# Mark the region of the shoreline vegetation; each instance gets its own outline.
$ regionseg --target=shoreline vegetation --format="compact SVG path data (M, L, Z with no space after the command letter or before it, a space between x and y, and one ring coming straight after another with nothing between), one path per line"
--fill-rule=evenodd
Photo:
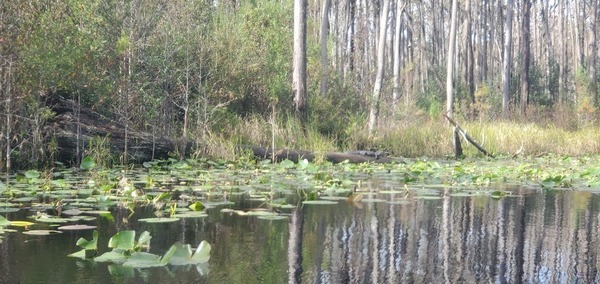
M249 1L116 1L100 0L64 1L19 0L0 3L0 172L57 167L60 138L47 125L58 114L46 103L55 95L72 101L70 133L77 133L73 151L78 160L90 155L100 164L120 166L134 162L139 136L155 145L155 136L171 141L192 141L201 146L191 153L161 151L164 156L180 159L185 157L236 160L248 154L235 150L241 145L312 151L317 155L358 150L383 151L394 157L445 159L454 158L453 129L442 114L450 115L469 135L491 154L502 157L554 155L580 157L600 154L600 114L598 42L600 9L597 1L565 1L555 4L515 5L513 25L508 15L511 5L490 1L459 2L455 50L449 54L452 1L280 1L265 0ZM114 123L123 144L111 144L109 135L101 136L80 130L81 108L91 109ZM295 4L304 6L304 29L293 29ZM478 150L463 141L465 157L483 157ZM301 54L303 70L294 73L294 54ZM294 38L303 31L303 49L296 53ZM295 73L302 73L302 89L294 83ZM78 166L77 160L64 166ZM516 29L508 34L506 26Z

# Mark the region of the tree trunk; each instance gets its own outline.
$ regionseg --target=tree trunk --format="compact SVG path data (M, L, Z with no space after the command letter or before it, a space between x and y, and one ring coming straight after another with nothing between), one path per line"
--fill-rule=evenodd
M374 89L370 107L369 119L368 126L368 130L369 136L372 136L376 127L379 114L380 102L380 96L383 80L385 65L385 46L387 31L386 32L387 22L387 18L390 0L383 0L383 6L380 17L380 30L378 43L377 56L377 69L376 78L374 84Z
M394 52L393 73L394 78L393 87L393 96L392 96L394 107L397 103L400 96L401 79L400 74L402 56L401 37L402 36L401 31L402 26L401 24L402 20L402 16L406 3L402 3L404 0L398 0L396 4L396 20L395 25L393 52Z
M597 107L599 105L598 98L597 89L598 91L597 83L598 81L596 77L596 68L598 53L597 46L597 33L598 5L599 5L598 1L592 1L591 14L592 14L591 23L591 35L590 42L591 48L590 52L589 69L589 76L591 85L590 88L590 92L593 97L592 99Z
M453 83L454 63L456 43L456 35L457 13L457 0L452 0L452 9L450 29L450 35L447 59L447 66L446 89L446 113L448 117L453 118L453 106L454 102Z
M506 119L508 117L510 97L510 82L511 78L512 58L512 27L513 5L513 0L507 0L506 7L505 31L504 40L503 62L502 81L502 109L503 115Z
M322 73L321 76L320 92L321 96L325 96L328 91L328 74L329 72L327 54L328 56L328 49L327 45L329 30L329 12L331 5L331 0L325 0L323 6L321 23L320 32L321 66Z
M522 35L521 50L521 64L520 85L520 89L521 97L520 106L521 114L524 115L529 101L529 77L530 55L530 20L531 0L523 0L522 7L522 22L521 31Z
M306 22L307 4L306 0L295 0L294 5L294 44L293 67L292 83L293 103L296 115L299 117L303 125L305 125L307 118L307 103L306 80Z
M560 44L559 51L559 75L558 82L559 88L558 92L559 98L559 104L565 104L565 82L566 48L566 42L564 28L565 30L564 8L565 4L565 0L560 0L558 5L559 13L559 40Z
M472 5L471 0L467 0L467 9L466 7L467 19L466 47L467 57L467 84L468 86L470 103L473 104L475 103L475 91L474 68L475 63L474 56L473 45L472 12Z

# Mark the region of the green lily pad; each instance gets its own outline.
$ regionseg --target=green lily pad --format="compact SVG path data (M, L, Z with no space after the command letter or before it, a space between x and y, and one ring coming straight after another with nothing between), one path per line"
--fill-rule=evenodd
M6 219L6 218L0 215L0 227L7 226L9 226L11 222Z
M169 261L169 264L174 265L179 265L198 264L207 262L209 260L211 247L209 243L205 241L202 241L194 254L192 254L192 250L190 244L183 244L179 243L172 246L175 250L175 252Z
M10 221L10 225L12 226L19 227L27 227L33 225L34 225L34 223L26 221Z
M270 220L287 220L288 218L287 216L281 215L266 215L262 216L258 216L257 219Z
M134 252L123 264L123 266L130 267L138 268L155 267L163 266L167 264L161 263L161 257L157 255L145 252Z
M94 261L99 262L109 262L118 263L116 264L124 263L127 259L128 258L125 254L125 250L112 250L114 251L107 252L95 258L94 257Z
M62 211L62 214L75 216L78 215L82 214L83 212L82 210L76 209L70 209Z
M109 240L108 247L112 248L115 250L123 249L124 250L130 250L134 248L135 244L135 231L131 230L123 230L125 231L120 231L116 234Z
M154 218L145 218L137 220L140 222L155 223L165 223L176 222L180 220L179 218L171 218L161 217L158 217Z
M81 224L77 224L79 225L70 225L58 227L59 230L66 230L73 231L86 230L95 229L98 227L96 226Z
M328 200L307 200L302 202L304 204L309 204L326 205L332 205L337 204L339 203L334 201Z
M172 215L172 217L179 218L199 218L208 217L208 214L202 211L192 211L188 212L180 213Z
M19 204L6 202L0 202L0 207L14 207L19 206Z
M28 235L45 236L53 234L58 234L62 233L61 231L53 230L28 230L30 231L26 231L22 232L23 234Z
M21 208L7 207L0 207L0 213L11 213L18 212L20 209Z

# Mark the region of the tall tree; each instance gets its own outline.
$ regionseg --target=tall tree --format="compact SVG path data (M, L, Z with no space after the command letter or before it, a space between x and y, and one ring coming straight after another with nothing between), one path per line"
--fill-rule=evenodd
M503 59L502 82L502 111L504 117L508 117L509 106L510 96L510 80L512 65L512 27L513 5L513 0L507 0L506 5L505 33L504 37L503 50Z
M402 55L401 39L402 35L402 22L403 12L406 5L403 0L398 0L396 3L396 15L394 36L393 53L394 60L393 63L393 93L392 97L394 106L396 104L400 96L401 78L400 74Z
M374 84L374 89L371 101L370 108L368 126L368 131L370 137L373 134L376 127L380 108L380 97L384 74L385 66L385 55L386 37L387 33L386 29L387 25L387 19L390 0L383 0L383 6L380 17L380 28L377 52L377 69L376 78Z
M521 114L525 114L526 108L529 102L529 77L530 55L530 20L531 0L523 0L521 8L522 12L521 21L521 34L522 32L521 51L520 90L521 99L520 102L520 106Z
M292 86L293 101L294 109L296 114L304 124L307 119L307 103L306 80L307 75L306 70L307 61L306 56L306 24L307 4L307 0L295 0L294 5L294 48L293 63Z
M599 4L598 1L591 1L591 24L591 34L590 43L591 47L589 65L589 76L591 84L591 89L590 91L593 96L593 99L596 105L598 105L598 96L597 92L598 88L597 83L598 81L596 77L596 68L598 53L597 46L598 48L597 39L597 22L599 10L598 8Z
M456 36L457 14L457 0L453 0L452 3L450 33L450 35L447 58L447 66L446 89L446 113L448 117L452 118L453 116L454 92L453 94L454 66L454 62L456 43Z
M331 0L325 0L323 4L320 32L321 63L321 68L322 72L321 76L320 93L323 96L327 94L328 90L328 75L329 71L328 66L328 48L327 43L329 31L329 12L331 5Z

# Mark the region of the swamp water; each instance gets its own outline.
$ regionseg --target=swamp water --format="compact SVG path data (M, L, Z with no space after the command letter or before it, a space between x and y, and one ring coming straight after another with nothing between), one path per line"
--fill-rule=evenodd
M26 220L36 223L28 227L7 227L16 230L0 233L0 283L285 283L297 281L304 283L473 283L477 282L546 283L600 282L600 194L589 190L552 190L530 185L502 185L502 191L480 190L473 186L461 188L436 185L413 185L424 181L409 179L392 165L375 168L350 166L326 177L322 175L325 169L311 170L293 168L260 170L252 169L184 170L185 174L168 170L144 171L129 174L135 188L148 187L145 193L151 197L150 187L164 191L181 190L182 196L167 202L179 204L178 211L186 212L186 198L196 198L207 206L206 215L180 218L176 222L162 223L139 222L139 218L154 217L157 211L155 204L119 197L110 202L90 193L89 174L57 175L51 180L73 180L72 185L61 189L47 189L25 196L32 184L42 188L42 181L8 183L4 180L4 193L10 189L13 197L0 200L0 215L11 221ZM92 230L69 231L45 236L25 235L27 230L57 228L27 217L41 212L56 212L46 201L57 197L63 200L63 210L74 207L84 210L107 210L111 213L76 223L97 226L99 255L107 251L108 238L123 230L148 231L152 236L148 251L161 255L175 242L188 243L195 247L204 239L211 244L210 260L203 264L146 268L124 268L118 265L66 257L79 249L75 244L80 237L91 239ZM299 189L313 193L315 188L320 192L315 201L296 207ZM349 201L346 197L353 187L358 187L362 200ZM240 212L259 207L275 213L271 215ZM420 170L418 176L427 175L427 179L446 179ZM139 204L130 211L127 207L135 201ZM225 191L229 193L229 202L222 199ZM116 173L107 179L119 180Z

